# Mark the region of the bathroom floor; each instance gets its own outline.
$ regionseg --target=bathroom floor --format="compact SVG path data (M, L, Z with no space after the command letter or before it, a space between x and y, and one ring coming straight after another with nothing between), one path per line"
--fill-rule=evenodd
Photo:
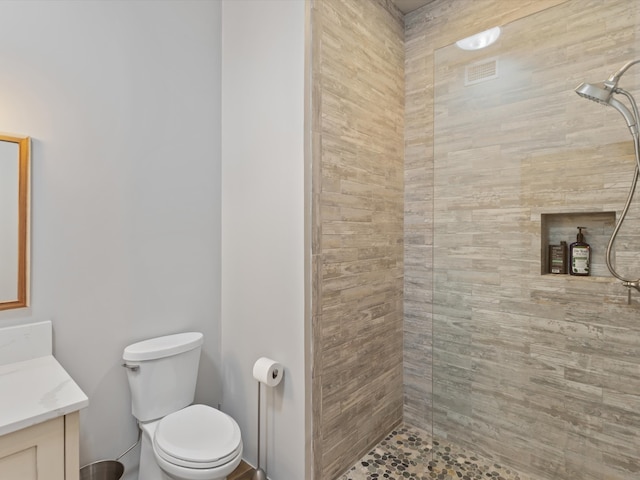
M241 461L240 465L228 476L227 480L250 480L253 475L254 469L249 465L243 461Z
M355 465L336 480L398 480L402 479L419 480L477 480L481 479L504 480L531 480L530 477L447 443L433 440L427 432L412 427L400 426L379 443Z

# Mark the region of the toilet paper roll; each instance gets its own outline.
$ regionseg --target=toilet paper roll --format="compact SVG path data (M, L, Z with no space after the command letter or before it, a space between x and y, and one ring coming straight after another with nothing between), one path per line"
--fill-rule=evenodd
M253 377L258 381L268 386L273 387L277 386L282 379L284 372L282 365L275 361L266 357L260 357L255 363L253 369Z

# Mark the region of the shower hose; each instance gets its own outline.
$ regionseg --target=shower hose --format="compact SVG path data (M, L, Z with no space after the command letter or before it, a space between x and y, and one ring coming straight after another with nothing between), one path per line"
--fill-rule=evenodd
M635 169L632 182L628 196L620 217L617 222L608 243L606 251L606 264L611 274L616 278L622 282L623 286L628 287L630 296L630 289L633 288L640 292L640 278L635 280L627 279L616 272L612 264L612 251L614 242L627 214L635 192L640 172L640 146L637 128L632 134L634 146L635 160ZM620 88L616 88L613 92L626 96L632 107L634 116L636 121L636 126L639 123L640 117L636 103L632 95L628 92Z

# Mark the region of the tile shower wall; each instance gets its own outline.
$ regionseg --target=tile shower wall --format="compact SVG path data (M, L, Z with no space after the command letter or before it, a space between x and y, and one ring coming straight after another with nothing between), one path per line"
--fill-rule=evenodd
M640 301L637 292L628 306L625 289L605 275L585 278L541 275L541 214L611 211L620 214L633 173L633 147L621 116L616 112L578 98L571 89L582 81L600 81L628 60L640 58L640 4L624 0L526 2L438 0L406 17L405 300L405 421L428 430L457 444L525 472L548 480L628 480L640 477ZM640 210L637 198L617 247L616 264L625 275L640 274ZM505 25L503 37L494 49L476 57L445 45L497 24ZM464 67L473 60L496 55L500 63L500 83L464 88ZM640 72L630 72L622 79L631 92L638 93Z
M334 480L402 419L403 157L404 60L402 17L393 4L385 0L320 0L312 4L312 49L313 221L312 246L314 270L312 291L313 325L313 366L312 383L314 479Z

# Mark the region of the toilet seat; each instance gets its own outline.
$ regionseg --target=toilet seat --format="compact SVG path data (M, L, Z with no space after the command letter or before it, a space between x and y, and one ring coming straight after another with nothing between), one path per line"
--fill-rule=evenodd
M203 405L192 405L166 416L158 423L153 439L154 451L165 461L178 466L195 469L208 469L222 466L238 458L242 450L242 445L240 429L234 419L219 410Z

